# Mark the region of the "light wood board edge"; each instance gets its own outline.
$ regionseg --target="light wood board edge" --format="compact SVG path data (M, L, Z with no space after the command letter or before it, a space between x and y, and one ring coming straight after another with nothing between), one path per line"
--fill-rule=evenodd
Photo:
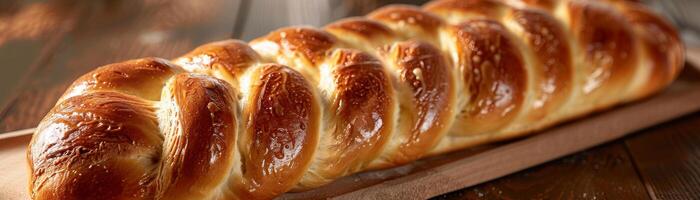
M595 116L589 119L559 127L538 135L508 144L479 154L431 169L419 172L338 196L334 199L424 199L488 181L558 158L619 138L629 133L649 127L695 111L700 109L700 87L696 87L694 91L676 96L669 95L664 98L657 98L631 106L619 108L616 112Z
M37 128L26 128L28 129L24 129L13 131L8 132L0 133L0 140L8 139L10 138L23 136L32 135L36 129Z
M527 138L481 153L434 168L388 181L338 196L332 199L424 199L499 178L509 174L535 166L621 137L633 132L659 124L693 112L700 109L700 86L696 85L691 88L685 88L681 94L669 92L641 102L619 108L614 112L593 116L586 120L582 120L551 129L545 133ZM687 48L687 61L692 65L685 65L697 69L700 64L700 48Z

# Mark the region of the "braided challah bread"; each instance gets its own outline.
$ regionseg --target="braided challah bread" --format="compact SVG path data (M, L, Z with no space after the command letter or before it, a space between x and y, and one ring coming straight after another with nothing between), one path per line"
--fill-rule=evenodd
M647 96L664 88L678 75L684 60L683 46L676 30L667 22L640 4L628 1L532 0L441 0L429 3L422 8L402 5L387 6L362 17L349 18L327 25L323 30L306 27L282 28L249 43L229 40L206 44L172 61L156 58L137 59L100 67L76 80L39 125L28 152L31 174L29 186L32 199L269 199L286 192L307 190L356 172L397 166L427 156L530 133L569 119Z

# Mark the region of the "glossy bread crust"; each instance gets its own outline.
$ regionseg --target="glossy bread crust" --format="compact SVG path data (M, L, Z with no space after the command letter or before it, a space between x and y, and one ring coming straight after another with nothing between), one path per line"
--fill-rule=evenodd
M343 19L319 29L311 27L282 28L248 43L236 40L227 40L205 44L172 61L158 58L143 58L99 67L76 80L41 122L27 152L31 172L29 190L32 199L270 199L289 191L303 191L326 184L340 177L363 171L397 166L428 156L527 134L582 115L647 96L659 91L672 82L681 70L684 57L683 45L675 28L649 9L635 2L612 0L436 0L423 6L392 5L381 8L365 16Z

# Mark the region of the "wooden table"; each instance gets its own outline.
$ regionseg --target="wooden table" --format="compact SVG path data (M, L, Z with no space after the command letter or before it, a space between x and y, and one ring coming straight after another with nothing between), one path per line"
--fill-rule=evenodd
M156 0L138 2L106 1L79 2L75 0L56 0L41 2L11 0L0 3L0 59L3 73L18 71L13 75L4 74L3 79L12 80L12 87L0 87L6 94L0 102L0 132L16 130L35 126L62 93L71 81L97 66L129 59L148 56L171 58L181 54L205 42L229 38L233 34L239 35L246 26L241 24L245 16L237 11L242 2L219 0L206 2L193 0L172 1ZM440 196L436 199L598 199L700 199L700 113L696 113L643 131L598 147L486 183Z

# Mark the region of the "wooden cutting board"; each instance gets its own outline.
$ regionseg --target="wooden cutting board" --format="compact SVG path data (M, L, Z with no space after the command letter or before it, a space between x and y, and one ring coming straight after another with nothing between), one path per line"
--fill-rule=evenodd
M420 160L404 166L378 171L365 172L342 178L322 187L307 192L283 194L279 199L317 199L321 198L352 199L424 199L491 180L609 141L619 138L627 134L700 110L700 70L695 66L700 66L700 49L687 49L687 65L678 80L661 93L649 98L557 126L537 134L511 141L486 145ZM33 129L28 129L0 134L0 199L28 199L27 192L28 172L25 154Z

